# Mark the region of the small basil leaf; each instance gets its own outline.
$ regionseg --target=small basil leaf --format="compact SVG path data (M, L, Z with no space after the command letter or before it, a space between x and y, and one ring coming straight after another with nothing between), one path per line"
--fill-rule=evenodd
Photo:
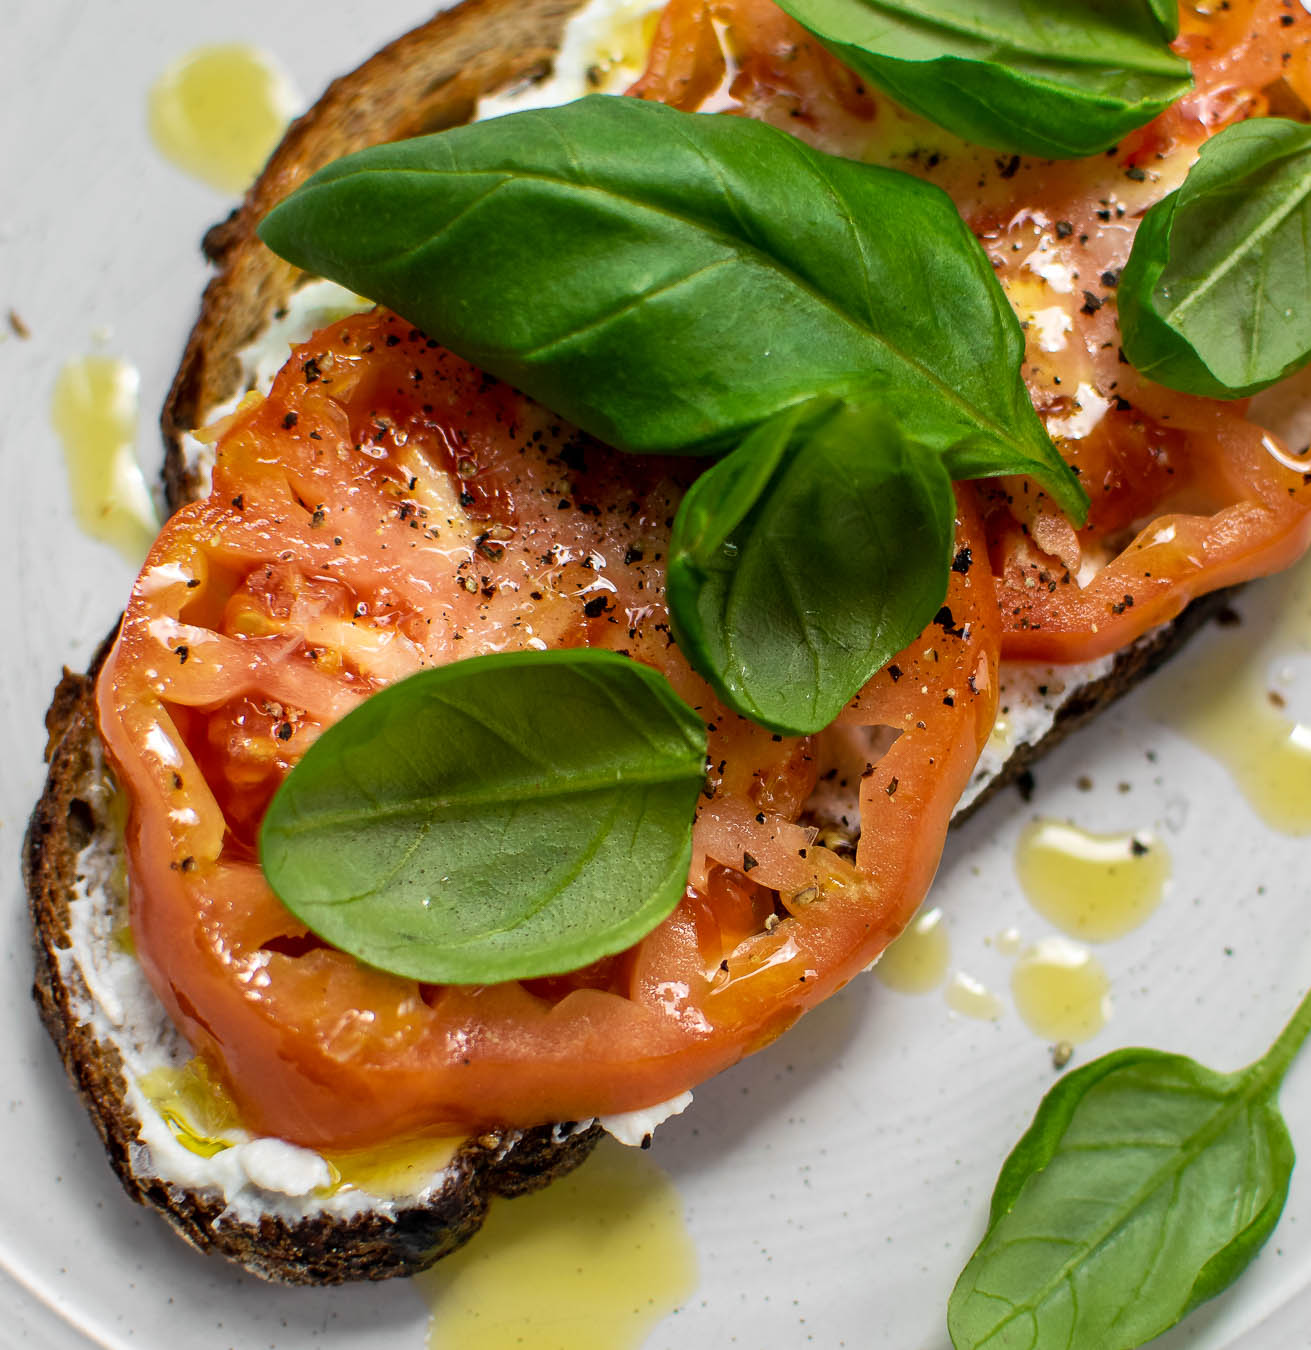
M784 411L752 432L742 445L699 477L680 504L669 547L668 598L678 644L729 707L784 734L811 734L828 725L868 679L930 622L946 592L953 547L954 499L942 460L911 447L881 407L822 399Z
M574 650L486 655L421 672L374 695L317 739L274 797L260 833L261 859L270 885L290 911L327 941L376 967L424 981L467 985L569 971L622 949L646 934L669 913L683 893L691 854L691 824L697 795L704 783L705 727L656 672L610 652Z
M779 0L780 6L821 39L843 61L906 106L969 141L1001 150L1059 158L1087 156L1110 147L1129 131L1148 122L1189 89L1189 65L1170 51L1166 0L948 0Z
M1237 1074L1217 1074L1189 1058L1136 1048L1111 1053L1070 1075L1047 1094L1032 1124L1005 1163L994 1191L987 1233L960 1277L949 1302L948 1327L956 1350L1037 1350L1055 1344L1066 1350L1131 1350L1154 1338L1240 1276L1278 1223L1294 1162L1292 1145L1275 1099L1282 1076L1311 1027L1310 994L1264 1059Z
M953 477L1028 472L1074 517L1083 518L1087 498L1045 434L1022 383L1023 334L984 253L944 193L907 175L822 154L780 131L749 119L690 115L642 100L594 96L566 106L517 114L361 152L320 171L267 216L259 229L266 243L289 260L390 306L481 368L502 377L601 439L633 452L706 453L732 446L763 419L812 396L877 386L882 400L913 441L945 457Z
M1207 142L1181 188L1148 210L1140 226L1117 292L1124 353L1137 370L1170 388L1217 398L1246 397L1271 385L1311 359L1311 310L1306 301L1311 285L1311 127L1285 119L1261 118L1234 124Z

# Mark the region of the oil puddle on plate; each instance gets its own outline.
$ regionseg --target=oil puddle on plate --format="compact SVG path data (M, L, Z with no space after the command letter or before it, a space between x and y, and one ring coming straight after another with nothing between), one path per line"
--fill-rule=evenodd
M697 1259L684 1222L682 1200L671 1182L647 1154L605 1138L581 1168L535 1194L493 1204L486 1224L475 1240L415 1280L433 1308L428 1350L638 1350L656 1324L693 1294L697 1281Z
M1144 923L1162 902L1171 870L1170 854L1162 840L1148 830L1099 834L1059 820L1037 819L1022 832L1016 850L1016 874L1031 906L1062 932L1084 941L1103 942L1124 936Z
M1111 1014L1111 985L1105 969L1086 947L1062 937L1047 937L1026 948L1019 954L1012 972L1011 987L1017 1011L1032 1031L1049 1041L1077 1045L1089 1040L1104 1028Z
M301 101L288 79L269 55L244 43L205 46L187 54L166 69L151 88L148 100L148 123L151 137L160 154L183 171L228 195L245 191L280 139Z
M917 916L886 949L874 967L875 976L887 987L899 993L918 994L930 992L940 986L946 977L950 959L950 941L941 909L935 907Z
M120 359L102 355L91 355L67 361L57 376L51 402L51 420L63 446L76 520L86 532L114 547L136 566L142 562L159 528L156 512L135 452L139 378L136 369Z
M1298 666L1305 667L1311 650L1311 563L1304 562L1291 571L1252 588L1244 598L1242 622L1207 633L1181 655L1154 689L1153 714L1224 764L1241 793L1264 823L1291 835L1311 834L1311 707L1292 706L1293 689L1308 682L1292 678Z

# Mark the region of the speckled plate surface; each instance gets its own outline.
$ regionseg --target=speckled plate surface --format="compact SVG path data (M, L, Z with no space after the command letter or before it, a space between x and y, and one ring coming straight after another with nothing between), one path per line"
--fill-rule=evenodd
M890 1350L946 1350L945 1298L980 1232L996 1169L1054 1077L1049 1045L1024 1025L1007 990L1012 961L996 938L1012 926L1029 942L1054 931L1025 903L1014 874L1015 839L1037 813L1101 830L1155 829L1167 843L1175 865L1165 902L1142 927L1096 951L1110 978L1113 1014L1105 1030L1075 1053L1075 1065L1117 1045L1145 1043L1195 1054L1219 1068L1235 1068L1263 1051L1311 979L1311 842L1266 827L1223 767L1162 720L1187 683L1206 690L1220 668L1249 659L1280 611L1311 608L1311 573L1248 591L1241 628L1205 634L1171 669L1040 766L1032 802L1008 792L953 838L934 893L951 941L951 965L1001 995L1001 1018L984 1022L951 1012L942 993L896 995L872 979L856 983L763 1054L698 1091L694 1109L661 1129L652 1154L679 1191L701 1268L697 1292L649 1336L648 1347L886 1347ZM61 665L81 666L116 615L134 569L77 527L48 404L62 362L92 350L123 357L141 371L140 455L151 473L159 460L153 422L204 282L198 239L229 203L162 161L146 135L145 90L171 59L205 42L252 41L276 54L306 95L425 13L418 0L362 8L328 0L309 9L232 0L222 6L48 2L8 6L0 63L3 190L0 205L0 311L15 310L31 335L0 341L0 491L4 651L0 836L7 899L0 994L0 1344L76 1347L379 1347L420 1350L430 1315L418 1291L404 1283L329 1291L273 1290L189 1251L121 1195L33 1012L18 861L23 825L41 784L42 715ZM1311 1346L1311 1171L1299 1167L1279 1232L1241 1283L1158 1343L1170 1350ZM1291 1074L1282 1097L1295 1142L1311 1158L1311 1054ZM1311 669L1277 641L1269 648L1291 709L1311 720Z

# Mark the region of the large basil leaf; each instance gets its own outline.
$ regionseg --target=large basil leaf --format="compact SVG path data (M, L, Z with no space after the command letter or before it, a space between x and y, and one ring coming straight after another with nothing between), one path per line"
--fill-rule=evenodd
M679 506L669 550L668 601L679 645L728 705L757 722L787 734L812 734L830 723L865 682L930 622L946 592L954 541L954 496L942 461L909 445L881 407L821 399L784 411L751 433L741 446L699 477Z
M1311 127L1285 119L1261 118L1234 124L1207 142L1181 188L1148 210L1139 228L1117 292L1124 352L1133 365L1151 379L1181 391L1219 398L1246 397L1273 384L1311 359L1311 140Z
M1190 87L1189 65L1170 51L1167 0L917 0L778 0L780 6L823 40L845 62L904 105L969 141L1002 150L1059 158L1087 156L1113 146L1124 134L1152 119Z
M1133 1350L1161 1333L1239 1276L1276 1226L1286 1195L1295 1155L1275 1098L1287 1066L1311 1029L1310 994L1266 1056L1244 1071L1224 1076L1185 1057L1136 1048L1111 1053L1069 1076L1046 1096L1033 1122L1004 1165L993 1196L988 1232L960 1277L949 1302L948 1323L956 1350Z
M480 983L569 971L632 944L665 917L683 894L691 853L691 821L705 772L706 727L655 671L608 652L573 650L495 654L426 670L375 694L319 738L285 781L266 814L260 841L265 875L288 909L327 941L372 965L427 982Z
M1071 515L1082 519L1087 500L1037 420L1020 375L1022 332L986 257L945 194L904 174L824 155L773 128L747 119L690 115L640 100L594 96L563 107L525 112L355 154L319 172L266 217L259 230L265 242L289 260L390 306L480 367L504 378L598 437L631 451L697 453L727 448L772 414L812 396L876 386L886 407L915 443L944 456L953 478L1032 473Z

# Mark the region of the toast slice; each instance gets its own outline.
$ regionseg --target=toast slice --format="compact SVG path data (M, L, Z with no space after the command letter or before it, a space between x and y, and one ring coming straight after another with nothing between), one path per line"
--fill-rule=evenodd
M405 1187L338 1186L322 1158L276 1141L241 1138L207 1159L204 1140L185 1141L141 1085L160 1066L177 1071L188 1058L121 939L121 823L96 732L92 691L99 658L86 675L64 674L47 717L49 777L27 833L23 861L37 948L34 997L128 1195L159 1210L182 1237L200 1249L218 1251L265 1279L293 1283L329 1283L415 1273L464 1242L479 1226L491 1197L532 1191L581 1162L600 1133L596 1122L490 1133L460 1143L439 1167L415 1167ZM272 205L317 168L364 145L435 130L468 120L481 96L545 75L578 0L468 0L396 41L336 83L290 131L239 208L205 237L205 252L216 268L163 412L168 502L174 508L201 491L202 477L184 449L184 435L245 387L241 353L283 308L304 277L260 245L254 227ZM1033 760L1163 662L1223 600L1212 596L1118 657L1078 670L1012 669L1002 699L1031 711L1017 744L998 748L983 764L960 817L1025 773Z

